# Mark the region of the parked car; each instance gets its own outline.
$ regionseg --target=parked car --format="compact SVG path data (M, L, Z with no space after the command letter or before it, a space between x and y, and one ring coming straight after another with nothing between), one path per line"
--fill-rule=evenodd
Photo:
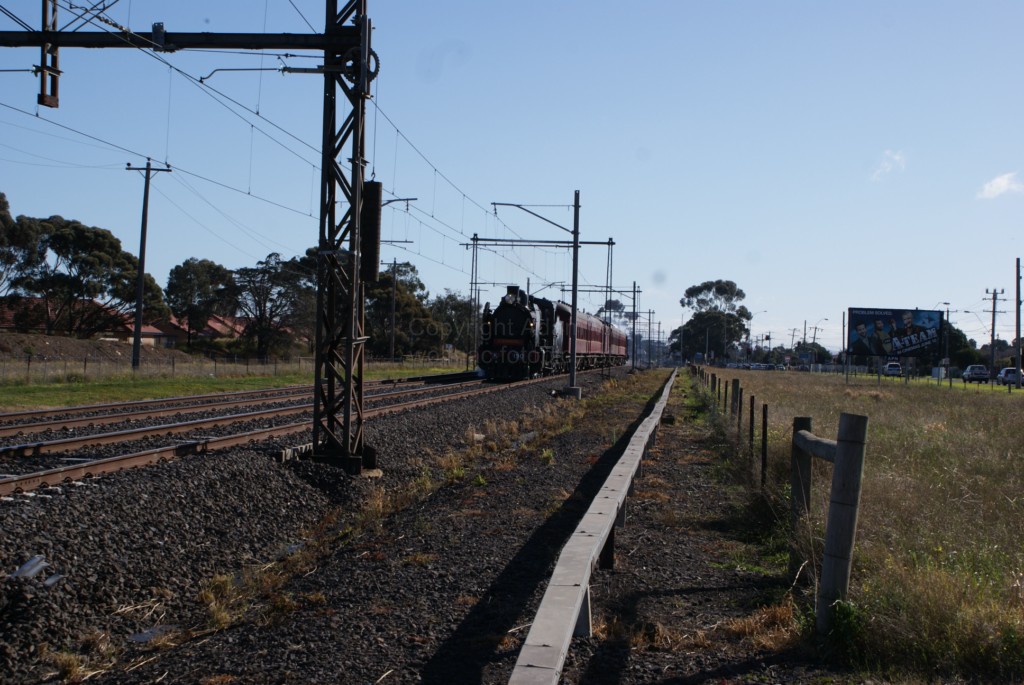
M1002 385L1008 385L1012 384L1016 386L1019 370L1013 367L1008 367L1001 369L995 379L997 384Z
M895 362L887 363L883 370L882 374L883 376L900 377L902 376L902 369L900 364Z
M988 368L983 365L974 364L976 365L970 365L963 371L962 378L965 384L970 382L987 383L989 380L990 376Z

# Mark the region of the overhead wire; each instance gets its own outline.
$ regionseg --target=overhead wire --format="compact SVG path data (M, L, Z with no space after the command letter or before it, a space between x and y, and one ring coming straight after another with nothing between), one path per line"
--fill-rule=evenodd
M0 101L0 106L47 123L98 143L110 149L120 151L140 159L147 159L153 156L131 149L42 116L31 113ZM310 213L285 205L265 197L251 193L231 185L208 177L175 164L172 168L179 172L199 179L227 190L249 197L278 208L305 217L312 217Z
M0 13L2 13L27 31L34 31L34 29L27 23L21 19L12 11L8 9L3 5L0 5Z
M319 167L252 122L247 120L237 111L226 104L228 103L264 121L279 131L312 151L320 152L316 147L293 134L261 114L258 107L254 110L250 108L178 67L162 56L142 48L138 48L148 56L164 64L171 72L176 73L185 78L223 107L249 125L251 138L254 131L258 131L270 140L311 166L316 171ZM434 200L436 205L436 181L439 177L462 196L463 212L459 228L440 219L432 213L430 218L449 231L465 238L469 237L465 231L465 205L467 201L485 213L489 214L484 206L469 196L431 161L408 137L382 109L377 102L372 100L375 111L375 125L377 120L377 115L381 116L396 130L396 138L403 140L434 172L435 177ZM116 27L121 32L131 33L139 39L138 35L102 14L109 6L103 8L93 16L85 16L95 11L98 3L76 15L76 7L65 1L64 8L77 16L76 21L80 21L82 26L88 24L97 25L96 21ZM285 210L305 216L312 216L311 212L304 212L266 198L242 190L181 167L175 166L177 170L202 180L232 191L244 194ZM113 148L141 157L146 156L97 137L40 117L45 121ZM316 58L311 55L303 55L291 53L268 53L260 51L259 55L273 54L281 57ZM521 259L510 260L507 256L499 255L507 261L539 277L534 271L526 268ZM518 238L523 237L499 217L495 217L499 224L507 231ZM448 239L444 231L422 222L431 230ZM292 3L293 7L311 29L316 31L298 8ZM14 111L25 112L0 102ZM240 52L236 54L250 55L255 54L250 52ZM215 52L202 50L189 50L193 52ZM102 30L114 33L103 26L99 26ZM397 166L397 145L396 147L396 168ZM165 150L165 158L170 155ZM151 43L152 48L159 47ZM168 140L170 127L168 123ZM225 51L215 51L222 54Z
M97 26L102 30L120 38L128 45L138 50L149 57L162 63L183 77L228 111L248 124L254 125L240 114L218 98L220 98L264 121L271 126L300 144L319 154L320 149L297 136L276 123L200 79L186 72L155 52L160 46L100 14L95 18L102 23L109 23L119 29L112 32L104 26ZM258 127L255 127L269 139L277 144L306 163L312 163L297 152ZM151 50L136 46L121 34L130 34L138 40L149 43ZM67 10L74 12L69 3L65 3ZM91 24L96 25L92 19L86 19ZM182 50L182 52L189 52L192 50Z
M301 11L295 4L293 0L288 0L288 1L302 19L314 34L319 34L319 33L308 20Z

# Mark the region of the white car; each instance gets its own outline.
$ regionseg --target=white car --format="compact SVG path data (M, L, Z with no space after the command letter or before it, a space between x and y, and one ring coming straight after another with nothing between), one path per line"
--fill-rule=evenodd
M995 380L998 385L1016 385L1018 377L1019 370L1013 367L1007 367L1000 370Z
M902 369L900 364L895 362L887 363L883 370L882 375L889 377L902 377Z
M972 382L987 383L989 379L989 373L987 368L983 365L969 365L965 370L962 375L963 382L966 384Z

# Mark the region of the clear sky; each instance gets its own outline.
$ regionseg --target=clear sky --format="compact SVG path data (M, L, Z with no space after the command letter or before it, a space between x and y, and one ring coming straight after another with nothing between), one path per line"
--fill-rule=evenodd
M989 338L992 288L1005 289L995 332L1007 341L1014 337L1014 280L1024 199L1024 91L1018 81L1024 2L911 0L896 2L605 0L448 1L369 0L380 70L367 113L368 171L385 185L385 198L418 198L385 208L383 238L407 243L382 246L382 259L414 262L431 293L470 290L470 236L559 240L569 235L515 208L492 209L491 202L524 203L563 226L571 226L573 192L581 191L581 239L614 242L613 287L642 289L638 305L667 331L685 320L679 301L687 286L720 278L734 280L746 293L755 337L770 332L776 343L813 335L833 351L841 347L842 316L848 307L951 308L953 322L981 343ZM143 180L125 164L169 163L176 171L156 175L151 192L146 267L163 286L171 268L191 257L210 258L230 268L253 265L272 251L290 257L317 243L322 78L272 70L317 65L317 56L67 49L61 51L60 109L37 108L38 79L24 71L39 62L39 49L0 48L0 183L15 215L60 216L113 231L131 253L138 250ZM307 33L324 29L322 0L108 1L107 20L140 32L160 20L168 31ZM572 266L567 249L481 252L480 279L492 283L569 284ZM605 246L582 249L581 282L586 290L605 286L608 258ZM0 6L35 28L40 25L39 0L0 0ZM595 312L604 296L584 292L580 305ZM494 302L504 289L486 286L482 298ZM21 29L0 12L0 31ZM75 16L61 0L61 26ZM92 24L79 30L109 30L109 24Z

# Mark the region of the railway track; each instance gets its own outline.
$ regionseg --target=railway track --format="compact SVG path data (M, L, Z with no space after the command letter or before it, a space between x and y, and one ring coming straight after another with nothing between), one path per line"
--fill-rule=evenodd
M251 391L242 391L135 401L0 413L0 437L84 425L110 423L198 411L219 410L230 407L264 404L269 401L283 401L311 397L313 390L311 384ZM364 389L372 394L383 392L388 388L427 386L473 380L476 376L474 372L364 381Z
M21 414L29 420L0 425L0 460L7 455L23 456L76 449L91 444L103 444L165 433L175 433L218 425L224 420L235 422L291 415L311 409L312 387L297 387L276 392L262 391L227 395L217 395L171 398L165 402L151 401L79 407L52 415L42 420L30 420L38 416L37 411ZM442 384L435 383L404 386L399 390L385 390L398 385L387 383L376 384L364 400L370 405L420 393L438 392L439 388L468 387L480 384L479 380ZM212 412L218 414L215 418L139 427L138 423L170 416L186 416ZM75 432L75 437L46 439L20 444L3 440L33 435L51 436ZM239 414L221 414L226 411L244 407L267 407L268 403L275 406L256 411ZM100 432L106 427L117 425L134 426L122 431ZM6 414L7 418L19 414Z
M304 402L298 405L147 427L0 447L0 472L28 468L28 472L0 475L0 496L82 478L155 463L176 457L207 452L305 432L311 429L311 416L304 416L303 420L232 432L219 436L193 435L195 431L296 416L311 413L312 403ZM433 384L391 392L383 392L367 397L369 407L363 412L366 418L452 400L501 391L527 383L541 382L546 378L514 384L485 384L478 380L440 386ZM97 458L94 454L73 452L98 445L136 445L143 439L185 434L181 440L157 447ZM62 465L56 467L52 461L41 468L26 464L13 468L17 461L46 454L59 454ZM247 400L234 399L227 403L230 407ZM434 393L429 397L421 397L425 393Z

